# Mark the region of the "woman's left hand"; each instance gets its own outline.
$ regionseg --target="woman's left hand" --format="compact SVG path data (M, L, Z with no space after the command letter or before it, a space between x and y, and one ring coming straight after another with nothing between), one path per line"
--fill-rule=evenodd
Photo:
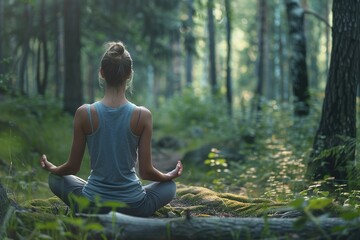
M52 172L56 167L55 165L48 161L46 156L47 155L43 154L40 159L40 164L42 168L48 171Z

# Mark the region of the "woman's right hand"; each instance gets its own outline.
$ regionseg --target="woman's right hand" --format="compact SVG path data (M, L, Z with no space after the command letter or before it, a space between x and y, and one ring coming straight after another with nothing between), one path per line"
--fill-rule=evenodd
M173 179L178 177L181 176L183 170L183 166L181 162L182 161L178 161L176 166L175 169L165 174L171 179Z

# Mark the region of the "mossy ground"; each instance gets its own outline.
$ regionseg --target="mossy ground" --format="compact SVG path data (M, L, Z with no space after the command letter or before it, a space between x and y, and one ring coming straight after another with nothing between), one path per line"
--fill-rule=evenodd
M234 217L258 217L268 215L272 212L279 210L285 207L286 203L275 202L267 199L256 198L253 199L229 193L219 193L203 187L182 185L178 185L177 196L170 204L163 208L167 209L181 215L188 214L195 216L211 216ZM158 212L164 212L161 208Z
M155 217L179 217L190 213L193 216L212 216L235 217L259 217L271 214L286 207L286 203L272 201L267 199L255 198L253 199L229 193L219 193L203 187L181 185L178 185L177 196L172 202L160 209L155 213ZM52 197L47 199L35 199L27 201L22 204L22 207L27 210L34 213L44 213L58 215L67 215L71 214L71 210L57 197Z

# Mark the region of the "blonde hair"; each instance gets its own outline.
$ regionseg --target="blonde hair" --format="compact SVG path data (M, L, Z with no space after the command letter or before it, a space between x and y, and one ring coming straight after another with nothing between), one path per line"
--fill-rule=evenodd
M109 42L105 44L106 50L101 60L101 68L102 74L107 86L112 87L116 87L116 88L125 84L127 89L132 89L133 64L133 62L129 52L125 48L124 44L121 42ZM101 74L100 77L102 79Z

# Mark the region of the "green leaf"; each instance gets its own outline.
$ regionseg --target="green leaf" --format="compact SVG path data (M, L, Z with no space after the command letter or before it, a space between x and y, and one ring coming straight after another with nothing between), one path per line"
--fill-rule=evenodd
M360 217L360 212L358 211L349 211L345 212L340 215L342 219L350 221L348 220L352 220L356 218Z
M319 191L317 192L325 197L327 197L329 195L329 191Z
M299 198L295 200L290 203L290 207L291 206L295 208L302 208L304 205L305 199L303 198Z
M215 160L207 159L204 161L205 166L206 165L210 165L212 162L213 161Z
M47 222L41 223L43 222L37 222L36 224L36 228L39 230L44 230L44 229L46 230L53 229L53 230L58 228L58 223L56 222L51 221Z
M86 197L85 197L73 195L71 195L71 198L78 204L80 208L85 208L89 206L90 204L89 198L88 200Z
M309 206L308 204L309 209L317 209L315 210L323 209L329 205L331 202L332 204L332 199L328 198L313 198L315 199L310 199L309 202Z
M42 233L37 236L39 239L47 239L51 240L54 238L46 234L42 234Z
M209 158L212 159L217 157L218 155L216 153L212 152L211 151L208 155Z
M103 230L103 226L98 223L90 223L86 225L85 230L101 231Z
M127 206L126 203L113 201L108 201L101 204L103 205L101 206L106 207L110 207L114 209L117 208L125 207Z
M84 224L84 220L80 218L72 218L64 217L63 220L65 222L71 224L75 226L82 226Z

